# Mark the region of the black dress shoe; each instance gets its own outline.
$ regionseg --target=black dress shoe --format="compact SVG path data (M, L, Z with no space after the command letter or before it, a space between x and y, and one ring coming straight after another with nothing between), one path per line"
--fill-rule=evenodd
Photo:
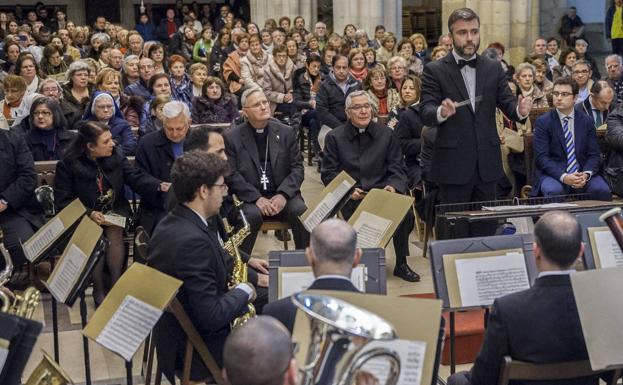
M419 274L418 274L409 267L408 264L404 263L405 264L396 265L393 275L398 277L406 281L411 282L419 282L421 278L420 278Z
M284 241L284 232L281 230L275 230L275 234L276 238L280 241ZM288 230L285 234L287 242L288 241L292 240L291 239L289 231Z

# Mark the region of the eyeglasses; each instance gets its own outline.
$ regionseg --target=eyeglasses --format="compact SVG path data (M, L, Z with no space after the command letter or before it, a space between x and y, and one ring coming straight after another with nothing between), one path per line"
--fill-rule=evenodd
M50 117L52 114L52 112L50 111L37 111L33 112L33 115L36 116Z
M349 109L355 111L359 111L363 109L367 110L372 108L370 104L363 104L361 105L354 105L349 107Z
M45 93L53 94L51 93L59 93L59 91L57 87L46 87L41 90Z
M573 95L573 93L569 92L560 92L554 91L553 93L552 91L552 96L556 98L560 96L562 96L564 98L568 97Z
M213 186L216 187L218 187L223 190L227 190L228 188L227 184L226 183L218 184L215 183Z

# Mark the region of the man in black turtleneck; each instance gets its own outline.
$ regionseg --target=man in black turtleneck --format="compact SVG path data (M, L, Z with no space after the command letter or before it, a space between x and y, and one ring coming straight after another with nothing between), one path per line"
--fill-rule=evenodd
M306 209L300 190L304 176L304 169L296 135L292 129L271 118L269 102L261 89L253 88L243 92L241 101L246 122L226 131L224 135L226 153L231 166L232 173L226 180L231 194L235 194L243 203L242 209L251 225L251 234L245 240L241 247L244 252L251 254L259 229L266 218L289 222L293 232L294 241L297 249L303 249L309 245L309 235L298 218Z

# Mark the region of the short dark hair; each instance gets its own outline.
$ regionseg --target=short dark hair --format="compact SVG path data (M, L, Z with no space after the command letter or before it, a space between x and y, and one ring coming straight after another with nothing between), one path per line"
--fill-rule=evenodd
M34 122L34 113L36 109L39 105L45 105L52 113L52 128L55 130L67 130L73 127L68 127L67 122L63 114L63 112L58 102L52 98L46 97L38 97L32 102L30 112L29 121L31 129L35 129Z
M345 56L339 53L337 53L332 59L332 67L334 67L338 60L342 59L346 59L348 66L350 63L350 62L347 56Z
M168 75L164 73L153 74L152 76L149 80L148 85L148 89L152 96L154 91L153 88L156 82L157 81L162 78L166 78L165 79L170 82Z
M582 235L581 228L575 217L568 212L560 211L550 211L543 215L538 221L535 226L534 231L535 242L541 249L545 258L561 268L566 268L572 265L577 258L581 248L582 240Z
M222 135L223 131L221 127L203 124L191 128L187 134L186 138L185 138L183 147L185 152L193 151L194 150L207 151L209 146L209 139L212 134L217 134Z
M566 76L564 77L560 77L555 80L553 84L553 88L554 87L558 85L567 85L571 86L573 95L575 96L577 95L579 91L579 87L576 81L571 78L572 77Z
M313 62L318 62L322 64L322 60L319 55L311 53L306 59L306 64L308 65L312 63Z
M605 89L612 89L612 86L605 80L598 80L593 83L593 84L590 90L590 93L595 96L600 94L601 91Z
M186 152L175 161L171 170L171 178L176 198L180 202L190 202L195 198L197 191L201 186L205 185L211 189L219 178L226 175L228 170L228 165L227 161L220 158L216 155L194 150L196 151Z
M62 159L66 159L74 161L83 156L87 151L87 143L96 144L100 136L105 132L109 131L109 127L105 124L98 121L87 120L80 120L75 126L78 134L66 150Z
M453 31L452 27L457 21L462 20L466 21L477 20L480 25L480 20L478 14L469 8L460 8L455 10L451 14L448 19L448 28L451 33Z
M381 29L385 31L385 26L383 25L377 25L375 28L375 33L380 30L381 30Z

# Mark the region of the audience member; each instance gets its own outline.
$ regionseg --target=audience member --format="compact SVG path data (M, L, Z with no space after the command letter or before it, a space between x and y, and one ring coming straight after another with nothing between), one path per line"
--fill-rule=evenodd
M57 101L48 97L41 97L34 100L31 107L29 119L23 121L22 126L26 123L27 127L23 130L26 134L26 141L35 162L39 161L60 160L65 151L76 135L74 132L70 131L62 112L61 108Z
M220 123L225 123L229 124L233 123L238 116L237 102L235 96L228 93L223 82L218 77L208 77L203 86L202 95L193 99L193 104L191 114L193 124Z

